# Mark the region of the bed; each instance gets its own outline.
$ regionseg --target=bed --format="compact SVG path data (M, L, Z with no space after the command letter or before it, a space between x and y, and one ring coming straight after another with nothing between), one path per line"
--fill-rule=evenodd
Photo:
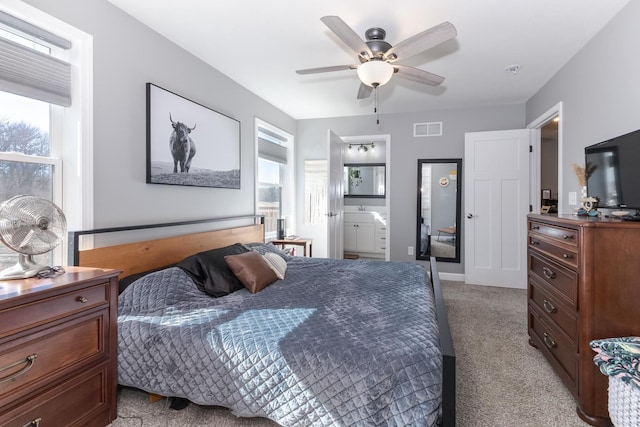
M434 259L431 263L431 286L422 266L414 263L337 260L288 256L272 245L265 243L261 217L247 216L175 223L69 232L70 260L74 265L121 269L123 282L132 282L119 296L119 326L118 383L163 396L185 398L197 404L226 406L239 416L270 418L283 426L314 425L455 426L455 358ZM216 299L204 293L189 272L175 265L191 255L212 252L238 244L262 254L274 253L287 262L284 277L254 294L244 288ZM149 228L187 226L196 223L217 223L251 218L255 224L79 251L79 236L124 232Z

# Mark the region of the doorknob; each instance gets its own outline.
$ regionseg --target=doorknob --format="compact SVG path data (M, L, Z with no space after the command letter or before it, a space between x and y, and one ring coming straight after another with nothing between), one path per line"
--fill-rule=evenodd
M467 218L470 219L474 217L474 215L470 213L468 215L467 213Z
M326 214L326 215L330 217L334 217L338 215L337 213L330 212Z

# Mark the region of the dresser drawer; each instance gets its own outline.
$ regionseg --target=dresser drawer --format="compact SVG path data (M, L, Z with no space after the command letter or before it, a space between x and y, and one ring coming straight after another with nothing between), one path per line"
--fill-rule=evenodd
M97 361L108 354L107 330L109 323L109 311L105 309L99 312L67 322L63 324L28 335L15 340L6 342L0 346L0 408L11 402L51 381L78 370L87 363Z
M573 342L575 351L577 351L577 319L575 310L572 311L564 307L557 299L544 289L543 285L540 285L530 278L529 281L529 296L530 304L535 304L544 315L552 322L566 333Z
M109 410L111 403L111 393L104 392L108 379L108 369L105 363L98 367L84 372L49 390L22 405L13 408L0 414L0 425L7 427L22 427L39 425L43 427L48 426L103 426L110 423Z
M577 248L573 246L566 247L557 245L551 242L541 238L532 233L529 238L529 243L530 247L556 259L559 262L571 268L577 268L578 264L578 255Z
M546 322L541 314L534 305L529 304L529 333L537 338L537 343L543 352L555 362L565 375L565 380L571 388L572 393L576 394L577 386L577 368L578 360L574 345L562 335L560 331Z
M528 257L529 275L534 275L540 281L554 289L560 294L565 297L567 301L572 307L577 308L577 273L542 257L534 252L529 252Z
M31 328L38 325L44 324L71 314L77 313L104 304L108 304L110 282L108 282L74 291L62 294L34 302L16 306L6 310L0 311L0 338L7 335Z
M578 246L578 230L556 226L538 222L532 221L529 224L529 229L532 234L538 234L549 237L573 246Z

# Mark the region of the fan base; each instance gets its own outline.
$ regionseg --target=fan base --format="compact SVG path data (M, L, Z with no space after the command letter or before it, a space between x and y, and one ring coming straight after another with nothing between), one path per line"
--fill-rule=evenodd
M30 255L20 254L18 262L13 266L0 271L0 280L24 279L33 277L42 271L50 268L47 266L37 264Z

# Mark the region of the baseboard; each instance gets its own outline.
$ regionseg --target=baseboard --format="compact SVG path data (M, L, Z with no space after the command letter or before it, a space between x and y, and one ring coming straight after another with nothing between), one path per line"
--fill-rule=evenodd
M464 282L465 276L464 274L457 273L453 273L439 272L439 276L441 280L445 280L454 281Z

